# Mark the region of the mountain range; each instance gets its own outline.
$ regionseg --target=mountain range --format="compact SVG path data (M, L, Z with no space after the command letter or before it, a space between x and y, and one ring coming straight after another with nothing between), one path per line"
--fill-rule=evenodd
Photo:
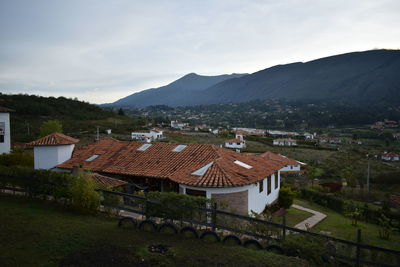
M146 90L128 96L105 106L124 107L144 107L154 105L183 106L246 102L259 99L319 100L345 100L353 103L369 105L375 103L400 103L400 50L372 50L361 52L355 52L327 57L303 63L299 62L275 66L250 74L237 74L213 76L204 76L191 73L165 86Z

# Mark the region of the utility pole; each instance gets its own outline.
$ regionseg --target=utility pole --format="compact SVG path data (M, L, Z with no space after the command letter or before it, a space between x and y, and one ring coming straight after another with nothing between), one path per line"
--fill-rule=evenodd
M367 172L367 190L369 193L370 189L370 159L369 154L365 155L367 156L368 163Z
M97 129L96 134L96 141L99 141L100 137L99 139L99 126L96 126Z

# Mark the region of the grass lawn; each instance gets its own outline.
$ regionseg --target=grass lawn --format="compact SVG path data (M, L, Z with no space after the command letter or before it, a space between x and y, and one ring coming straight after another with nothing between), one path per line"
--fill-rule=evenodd
M291 208L287 210L286 217L286 224L289 226L293 227L302 221L314 215L308 212L296 209L292 207ZM282 223L282 217L273 217L272 221L278 223Z
M182 236L147 232L126 228L117 228L117 219L98 215L81 215L64 209L57 205L36 200L0 195L0 266L134 266L152 266L156 265L167 266L309 266L306 262L300 259L282 256L262 251L258 251L237 247L225 246L221 244L208 244L199 240L182 238ZM153 244L162 244L168 246L169 250L164 254L152 253L148 251L148 246Z
M400 234L397 232L392 232L389 240L384 240L379 238L378 233L379 226L374 224L370 224L362 222L358 222L358 226L351 226L351 219L329 209L307 201L305 200L296 199L294 203L299 205L319 211L327 215L325 219L314 227L313 226L312 231L319 233L321 231L326 231L331 232L331 236L345 239L353 241L356 241L356 235L357 229L362 229L362 242L372 245L394 249L400 249Z

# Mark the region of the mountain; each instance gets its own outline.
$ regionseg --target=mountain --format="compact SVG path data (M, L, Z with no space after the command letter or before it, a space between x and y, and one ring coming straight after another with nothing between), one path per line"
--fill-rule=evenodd
M400 50L371 50L373 51L357 52L328 57L304 63L295 63L275 66L237 79L224 81L201 92L190 105L197 104L208 104L234 102L245 102L258 99L267 99L280 98L296 100L308 100L343 99L356 103L364 102L369 103L385 101L395 101L400 102Z
M175 81L165 86L145 90L128 96L110 104L106 104L102 106L125 107L133 106L136 107L141 107L153 105L163 105L176 106L176 103L184 104L187 100L194 101L196 100L192 98L196 91L201 91L226 80L237 78L247 75L245 74L236 74L212 76L204 76L193 73L190 73Z
M16 95L0 94L0 105L15 110L10 114L11 134L12 142L28 142L38 138L40 130L40 125L44 122L50 120L58 120L62 125L65 134L80 138L83 136L93 137L97 126L103 134L105 129L112 129L113 133L125 133L133 129L138 128L145 124L145 120L138 118L132 118L125 115L119 115L115 112L103 109L99 106L76 100L70 99L63 97L44 97L32 95L20 94Z
M132 95L117 101L111 106L140 106L159 105L182 106L248 102L252 100L263 99L316 100L345 100L349 102L366 104L377 103L396 103L400 102L400 50L372 50L361 52L356 52L327 57L303 63L300 62L275 66L247 75L236 75L235 77L223 75L220 81L212 76L213 82L203 83L203 79L212 78L194 74L190 74L166 86L155 89L146 90ZM192 87L187 84L193 84L201 83L201 85Z

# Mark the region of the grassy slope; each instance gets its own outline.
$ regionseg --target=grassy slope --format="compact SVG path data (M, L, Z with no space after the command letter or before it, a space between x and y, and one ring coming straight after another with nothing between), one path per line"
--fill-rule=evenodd
M351 226L351 219L344 216L329 209L310 202L304 200L296 199L294 204L296 204L319 211L327 215L327 218L313 228L312 231L316 232L325 231L330 231L332 236L341 238L353 241L356 241L356 233L357 229L362 229L362 242L372 245L384 247L394 249L400 249L400 233L392 233L390 240L384 240L379 238L378 233L379 226L362 222L358 222L358 226Z
M124 264L140 265L195 266L308 266L303 260L276 255L263 251L258 251L237 247L230 247L219 244L207 244L199 240L184 239L180 236L145 232L137 230L117 227L116 219L109 218L102 216L87 216L65 211L58 206L37 201L0 195L0 226L0 260L2 266L53 266L62 263L73 263L82 266L99 265L104 266ZM151 254L146 248L151 244L162 244L170 246L169 251L165 254Z

